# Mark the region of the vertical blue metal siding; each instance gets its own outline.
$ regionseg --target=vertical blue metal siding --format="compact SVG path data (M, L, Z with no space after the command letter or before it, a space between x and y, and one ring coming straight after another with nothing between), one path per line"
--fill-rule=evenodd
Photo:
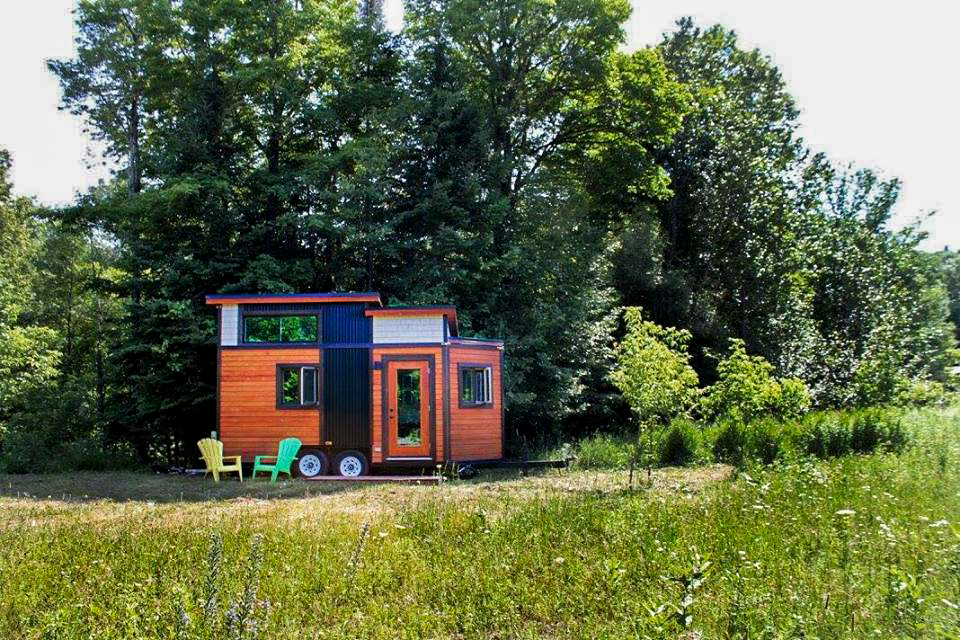
M365 305L361 303L341 303L337 304L325 304L322 311L323 325L323 340L325 344L348 343L368 343L372 341L372 325L371 318L364 316Z
M323 367L324 441L331 442L335 448L370 448L370 391L369 348L333 348L324 350L323 359Z

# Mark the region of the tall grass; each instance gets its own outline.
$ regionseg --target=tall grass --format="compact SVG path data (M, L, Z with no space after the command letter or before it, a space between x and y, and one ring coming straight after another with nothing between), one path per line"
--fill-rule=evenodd
M698 424L686 419L675 419L658 433L654 457L661 466L676 466L712 461L740 466L752 462L766 464L807 455L822 458L828 458L857 453L864 454L880 450L901 451L907 444L911 436L902 424L904 410L896 408L872 408L858 410L813 412L799 419L786 421L773 418L761 418L746 424L733 419L723 419L713 424ZM628 468L635 438L598 434L579 442L575 464L582 469L621 469Z
M902 425L915 439L901 454L883 450L867 455L781 460L770 466L753 466L696 494L570 489L577 474L556 477L556 491L532 495L502 512L482 511L467 501L433 499L427 488L419 505L371 518L368 528L323 507L323 498L302 499L304 512L278 519L182 516L178 504L119 503L105 511L40 506L0 497L0 638L174 638L185 621L202 621L208 607L222 617L230 602L255 602L256 636L263 638L479 638L688 637L873 637L956 637L960 627L960 412L953 410L910 414ZM222 540L214 606L209 606L211 538ZM251 573L251 540L261 534L263 562ZM503 481L485 490L508 491Z

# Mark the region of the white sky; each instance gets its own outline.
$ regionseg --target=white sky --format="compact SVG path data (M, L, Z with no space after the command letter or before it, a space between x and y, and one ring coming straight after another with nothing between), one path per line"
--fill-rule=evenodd
M653 44L681 15L691 15L702 25L719 22L738 31L745 46L758 46L779 64L802 111L803 135L815 149L826 151L832 158L874 168L905 181L897 219L903 223L928 210L939 212L925 227L932 233L928 248L960 248L960 184L956 154L960 147L960 73L960 40L955 33L958 3L941 0L894 2L887 0L810 0L790 3L776 0L660 0L654 3L634 0L634 13L628 25L630 48ZM75 117L57 111L58 87L43 65L46 58L70 56L72 52L71 0L0 0L0 76L4 89L0 102L0 145L13 153L15 189L49 204L66 203L105 173L103 167L91 169L86 165L97 160ZM388 26L400 25L401 0L386 0Z

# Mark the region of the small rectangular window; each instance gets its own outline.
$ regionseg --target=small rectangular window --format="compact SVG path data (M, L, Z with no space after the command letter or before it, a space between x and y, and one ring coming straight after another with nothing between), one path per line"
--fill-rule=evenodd
M247 343L303 343L318 342L318 319L316 315L251 315L244 317L244 329L243 340Z
M467 366L460 369L460 400L462 406L478 406L489 405L493 404L492 387L492 367Z
M279 366L278 371L278 406L283 407L291 407L312 406L318 404L318 367L312 366Z

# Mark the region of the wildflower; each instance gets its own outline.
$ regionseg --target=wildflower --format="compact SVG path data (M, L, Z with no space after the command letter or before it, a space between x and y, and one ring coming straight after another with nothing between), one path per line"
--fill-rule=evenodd
M950 525L948 521L943 519L929 525L929 527L934 528L938 528Z
M835 515L844 516L851 516L855 515L855 511L851 509L842 509L835 512Z
M559 565L564 563L565 562L565 558L561 557L558 557L554 559L554 563Z

